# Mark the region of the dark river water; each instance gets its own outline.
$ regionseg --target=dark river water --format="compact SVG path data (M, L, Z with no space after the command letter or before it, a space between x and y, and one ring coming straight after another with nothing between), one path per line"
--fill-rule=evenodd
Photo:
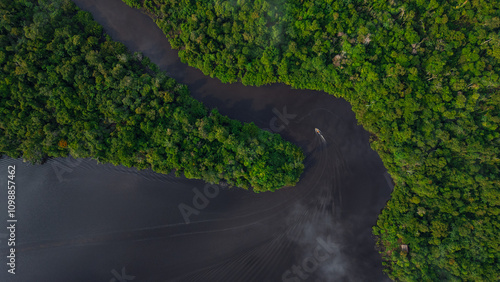
M306 155L306 170L297 186L273 192L256 194L241 189L218 186L206 186L204 182L106 164L98 164L95 160L53 159L42 165L32 165L8 158L0 158L0 255L0 281L280 281L384 281L389 279L382 273L382 262L376 250L371 228L390 195L391 185L380 158L369 146L369 134L357 122L349 104L344 100L316 91L294 90L284 85L250 87L239 84L223 84L180 62L162 32L150 18L116 0L75 0L78 6L92 13L113 39L125 43L130 50L142 52L178 81L188 85L193 96L209 107L238 120L255 123L260 127L280 134L287 140L302 147ZM9 165L16 165L15 275L8 273L9 237L6 188ZM314 127L322 130L324 140L314 133Z

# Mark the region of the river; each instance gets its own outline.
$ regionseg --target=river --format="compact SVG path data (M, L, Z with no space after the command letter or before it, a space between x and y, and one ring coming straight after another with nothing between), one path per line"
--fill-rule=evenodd
M162 32L149 17L117 0L74 0L79 7L90 12L114 40L122 42L133 52L140 51L178 81L188 86L193 96L211 108L218 108L221 113L244 122L253 122L260 127L280 134L287 140L303 148L306 155L306 170L297 186L284 188L276 192L255 194L241 189L221 186L207 186L204 182L106 164L98 164L95 160L66 158L52 159L42 165L33 165L5 157L0 160L0 181L4 187L8 180L8 165L16 165L16 275L7 272L8 239L11 234L7 228L7 188L0 191L0 233L0 281L277 281L387 281L371 230L392 189L380 158L369 146L369 134L358 123L347 101L318 91L296 90L281 84L262 87L251 87L240 84L223 84L182 63ZM324 140L314 132L320 128Z

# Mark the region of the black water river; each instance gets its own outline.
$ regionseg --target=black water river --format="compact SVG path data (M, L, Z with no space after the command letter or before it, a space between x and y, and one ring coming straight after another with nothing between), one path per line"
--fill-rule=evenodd
M105 164L97 164L95 160L54 159L38 167L8 158L0 159L0 254L0 281L255 281L386 281L371 230L391 191L382 162L369 145L369 134L357 122L349 104L344 100L316 91L294 90L284 85L250 87L239 84L223 84L180 62L163 34L151 19L117 0L75 0L78 6L92 13L113 39L125 43L130 50L142 52L179 82L187 84L196 99L232 118L247 122L253 121L260 127L279 133L286 139L302 147L307 155L306 170L297 186L272 193L255 194L241 189L216 186L208 187L203 182ZM9 165L16 165L16 275L7 273L8 239L10 235L7 220L7 170ZM316 127L322 130L326 143L313 132Z

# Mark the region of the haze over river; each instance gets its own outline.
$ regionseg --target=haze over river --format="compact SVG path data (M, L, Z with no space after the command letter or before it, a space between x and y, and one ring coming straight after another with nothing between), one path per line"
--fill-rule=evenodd
M5 157L0 160L0 255L0 281L296 281L384 281L389 279L382 273L381 259L376 250L371 228L390 195L391 185L380 158L369 146L369 134L357 122L349 104L344 100L316 91L295 90L280 84L263 87L251 87L240 84L223 84L182 63L162 32L150 18L127 6L119 0L75 0L79 7L90 12L114 40L124 42L131 52L140 51L179 82L188 85L193 96L211 108L218 108L221 113L244 122L253 122L260 127L280 134L287 140L303 148L306 155L306 169L297 186L260 194L237 188L230 189L221 185L207 186L204 182L106 164L98 164L95 160L64 158L50 160L43 165L35 166ZM7 272L8 239L7 220L7 169L9 165L16 165L16 275ZM324 140L314 131L320 129Z

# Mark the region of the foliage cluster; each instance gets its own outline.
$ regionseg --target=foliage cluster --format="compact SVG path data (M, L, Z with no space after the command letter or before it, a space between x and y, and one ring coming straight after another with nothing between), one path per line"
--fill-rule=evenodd
M446 280L497 281L500 273L499 249L500 161L500 34L500 2L482 0L428 1L294 0L218 1L172 0L141 1L142 6L155 16L157 24L165 33L183 61L224 82L241 81L245 84L258 85L276 82L283 82L297 88L321 90L346 98L351 104L360 123L373 134L372 146L379 154L397 184L392 196L373 230L378 237L389 276L394 279L413 281ZM409 244L409 252L401 251L401 244Z
M203 179L214 184L224 180L231 185L246 188L252 187L257 193L296 184L303 169L303 152L279 136L260 129L253 123L245 124L222 115L216 110L210 111L189 95L187 88L168 77L139 53L131 54L123 44L112 41L92 18L91 14L80 10L69 0L36 1L1 1L0 7L0 153L16 158L21 157L32 162L42 162L45 158L71 155L78 158L92 157L98 161L142 169L151 168L157 172L168 173L174 170L190 178Z

